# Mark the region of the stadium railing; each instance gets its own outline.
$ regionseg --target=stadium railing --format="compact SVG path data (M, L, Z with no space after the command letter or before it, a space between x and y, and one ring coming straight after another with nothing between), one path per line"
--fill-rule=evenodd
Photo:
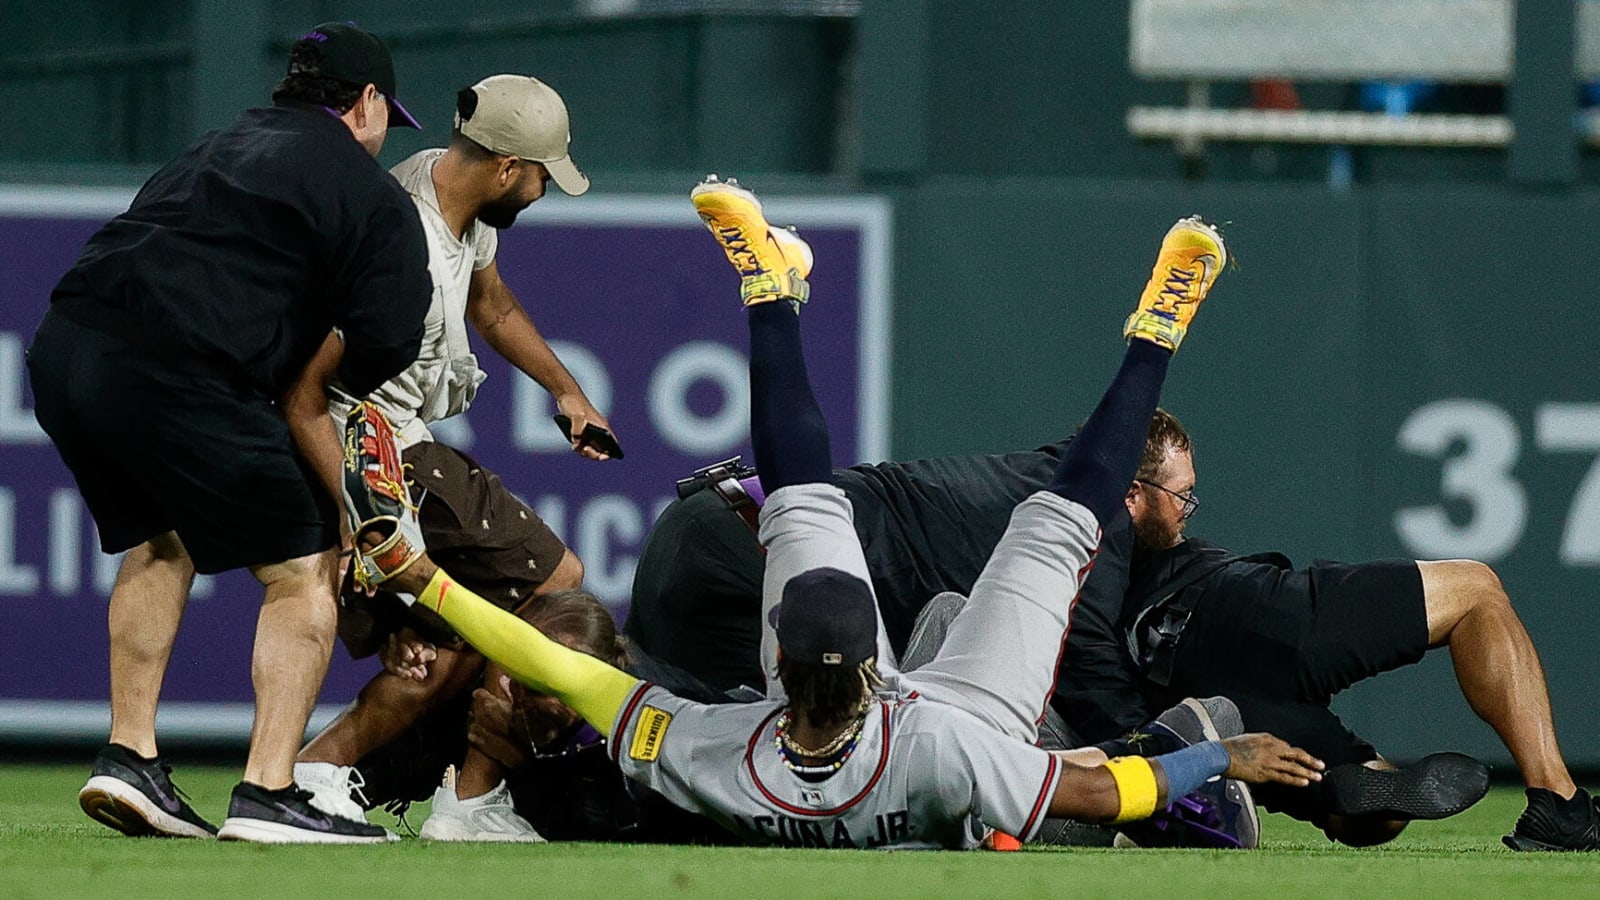
M1125 117L1130 133L1140 138L1170 140L1185 154L1196 154L1206 141L1480 147L1506 147L1512 140L1511 120L1502 114L1393 113L1339 110L1221 109L1210 106L1210 86L1217 82L1274 79L1307 82L1423 81L1474 84L1507 84L1514 60L1515 0L1131 0L1129 67L1141 79L1186 81L1189 104L1183 107L1132 106ZM1600 3L1583 2L1577 8L1574 62L1574 83L1600 79ZM1589 146L1600 146L1600 114L1588 112L1580 125Z

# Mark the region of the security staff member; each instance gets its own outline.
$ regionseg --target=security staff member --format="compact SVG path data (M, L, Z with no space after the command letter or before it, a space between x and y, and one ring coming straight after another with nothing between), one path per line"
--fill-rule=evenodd
M57 287L28 357L38 419L71 470L108 553L127 552L110 599L111 742L100 754L79 802L90 816L124 833L203 837L218 832L177 795L157 755L155 723L158 694L193 576L246 567L265 587L252 668L258 703L250 753L220 837L263 841L383 841L385 830L326 815L292 784L292 762L326 671L334 630L339 511L324 485L336 485L338 461L321 460L318 472L299 458L276 402L334 327L347 343L339 375L351 392L365 395L416 358L430 296L426 244L416 210L404 191L375 160L390 126L418 127L397 100L391 55L376 37L352 25L328 22L298 39L271 108L245 110L230 126L204 136L149 179L128 209L97 232Z

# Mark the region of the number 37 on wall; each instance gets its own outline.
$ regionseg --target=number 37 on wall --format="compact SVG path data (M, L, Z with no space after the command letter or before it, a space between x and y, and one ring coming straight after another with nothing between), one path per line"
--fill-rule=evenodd
M1398 434L1399 450L1441 462L1440 498L1465 504L1470 513L1460 522L1441 504L1398 509L1394 517L1395 530L1410 552L1420 557L1466 557L1492 562L1512 552L1523 534L1529 512L1525 488L1513 472L1521 454L1521 435L1512 417L1500 406L1480 400L1452 399L1433 402L1416 410L1405 421ZM1544 452L1583 452L1600 455L1600 404L1546 403L1535 408L1533 435L1537 449ZM1560 562L1570 566L1600 566L1600 458L1596 458L1574 493L1560 539Z

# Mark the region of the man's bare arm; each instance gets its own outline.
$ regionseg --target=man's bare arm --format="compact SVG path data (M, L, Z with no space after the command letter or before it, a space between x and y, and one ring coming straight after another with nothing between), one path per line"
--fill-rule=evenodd
M1175 800L1159 757L1148 760L1121 760L1090 766L1069 762L1063 754L1063 770L1050 803L1050 815L1090 822L1119 822L1143 817ZM1226 772L1215 773L1253 783L1275 783L1303 788L1320 779L1324 764L1304 751L1268 734L1255 733L1231 737L1220 742L1228 757ZM1140 785L1137 777L1113 775L1112 766L1132 762L1131 770L1148 762L1150 781Z
M607 459L606 454L576 439L588 423L610 431L611 427L603 415L596 410L574 378L554 353L515 295L502 279L494 262L472 274L466 316L494 350L543 387L553 397L559 412L571 418L573 447L591 459Z
M316 354L281 401L281 408L299 451L311 466L336 504L341 502L343 455L340 433L331 415L326 393L327 386L334 380L343 354L343 342L336 333L331 331Z

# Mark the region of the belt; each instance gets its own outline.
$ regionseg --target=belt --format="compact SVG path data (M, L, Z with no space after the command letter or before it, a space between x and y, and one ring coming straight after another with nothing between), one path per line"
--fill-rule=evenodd
M713 481L710 486L743 520L753 532L759 533L759 513L765 498L757 476L751 476L744 478L727 477Z

